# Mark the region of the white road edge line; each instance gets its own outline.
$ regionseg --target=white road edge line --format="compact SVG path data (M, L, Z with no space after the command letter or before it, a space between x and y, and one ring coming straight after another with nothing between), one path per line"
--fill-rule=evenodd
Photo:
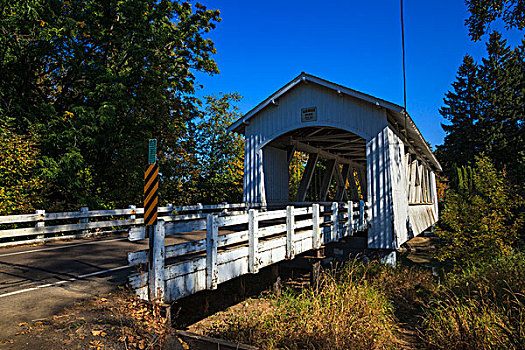
M122 266L110 269L95 272L81 275L69 279L47 284L41 285L34 287L2 294L0 294L0 298L6 297L19 294L36 290L49 287L53 287L72 282L77 281L77 280L94 276L106 273L120 270L125 269L132 266L126 265L127 266Z
M123 240L127 240L129 238L125 237L121 237L121 238L105 240L91 241L92 242L81 243L66 245L58 247L52 247L37 249L30 250L18 252L8 253L4 254L0 254L0 257L3 257L17 255L50 250L64 249L66 248L84 245L101 243L104 242L110 242Z

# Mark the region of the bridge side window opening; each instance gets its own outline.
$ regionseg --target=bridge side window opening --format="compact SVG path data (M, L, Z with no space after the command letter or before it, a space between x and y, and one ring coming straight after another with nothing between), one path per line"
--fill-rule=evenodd
M432 204L433 201L431 187L430 172L427 166L421 161L411 154L408 158L408 174L407 178L408 182L408 200L410 205L425 204Z

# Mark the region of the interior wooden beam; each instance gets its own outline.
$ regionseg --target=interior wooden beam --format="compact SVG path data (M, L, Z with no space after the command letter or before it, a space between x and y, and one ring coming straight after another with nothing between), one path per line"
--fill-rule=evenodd
M310 153L316 153L322 158L331 160L335 160L339 163L344 164L348 164L354 167L354 168L361 169L365 172L365 165L358 163L354 161L323 150L320 148L315 147L302 142L297 141L293 139L289 139L289 144L296 145L296 150L303 152Z
M292 160L296 150L296 146L295 145L291 145L287 147L287 159L289 165Z

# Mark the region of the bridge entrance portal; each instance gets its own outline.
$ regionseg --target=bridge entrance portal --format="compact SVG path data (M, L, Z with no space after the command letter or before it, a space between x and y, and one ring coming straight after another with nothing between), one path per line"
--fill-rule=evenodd
M290 131L276 138L262 148L264 180L264 200L270 206L293 203L337 201L342 202L351 201L358 202L367 198L366 159L366 140L353 133L333 127L306 127Z

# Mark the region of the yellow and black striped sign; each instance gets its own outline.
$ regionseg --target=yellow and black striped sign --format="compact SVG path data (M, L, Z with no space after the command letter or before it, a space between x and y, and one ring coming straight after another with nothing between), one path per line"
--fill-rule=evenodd
M157 223L158 192L158 188L159 184L158 177L159 169L157 164L150 164L147 169L145 173L144 200L144 221L145 225L156 225Z

